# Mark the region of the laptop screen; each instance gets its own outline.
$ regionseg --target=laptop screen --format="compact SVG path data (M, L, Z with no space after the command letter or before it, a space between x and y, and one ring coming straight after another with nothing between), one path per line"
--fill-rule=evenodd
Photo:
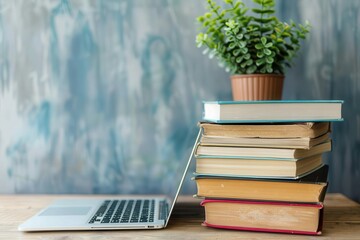
M169 185L170 187L167 189L166 196L169 201L170 208L165 227L167 225L171 214L180 191L186 176L192 159L196 148L196 145L199 140L201 133L201 129L200 129L197 136L195 140L191 151L189 154L188 158L185 158L180 161L177 167L177 172L176 170L172 180L174 184L173 186Z

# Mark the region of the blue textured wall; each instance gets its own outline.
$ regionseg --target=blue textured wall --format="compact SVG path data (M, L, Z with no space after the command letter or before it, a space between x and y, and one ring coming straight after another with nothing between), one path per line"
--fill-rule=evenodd
M218 79L226 78L225 74L217 68L208 72L215 63L205 60L194 44L194 18L198 13L199 3L157 0L117 1L9 1L0 1L0 153L0 192L34 193L131 193L162 192L164 187L170 186L179 160L187 158L197 132L197 121L201 116L201 99L229 96L229 84L218 87ZM187 182L188 189L194 186Z
M308 41L304 44L304 48L295 62L296 66L287 72L287 81L285 85L285 98L292 99L344 99L343 111L344 123L333 123L333 151L326 155L330 168L330 181L329 190L333 192L341 192L360 202L360 92L360 1L356 0L339 1L335 0L310 0L288 1L279 1L279 9L283 18L287 19L291 18L297 21L309 20L312 25L311 35Z
M204 12L204 1L156 0L116 0L99 1L64 0L42 1L0 0L0 180L2 193L156 193L169 186L178 161L187 157L197 131L196 123L201 117L201 100L230 99L230 86L227 74L212 61L203 56L194 43L196 28L195 17ZM303 20L308 19L313 25L312 35L296 61L296 66L288 71L285 89L285 99L345 99L344 114L346 122L334 124L334 151L327 156L331 169L330 190L344 193L360 201L360 192L357 185L360 179L360 168L358 158L360 151L360 126L358 101L359 83L360 33L358 29L360 22L359 14L360 2L356 0L339 1L319 0L315 1L307 0L289 1L278 1L279 15L285 19ZM188 181L185 186L189 193L194 193L194 185Z

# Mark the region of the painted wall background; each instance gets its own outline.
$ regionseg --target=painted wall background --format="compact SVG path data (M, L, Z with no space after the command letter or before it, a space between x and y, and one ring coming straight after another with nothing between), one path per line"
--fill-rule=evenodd
M58 0L34 1L16 0L12 1L0 0L0 171L1 193L158 193L171 186L177 163L188 156L197 132L196 122L201 118L201 100L231 99L228 76L215 62L204 57L194 43L196 28L195 17L205 12L203 1L157 0L110 0L104 1ZM288 1L282 0L278 2L279 16L284 19L309 20L313 26L312 35L303 45L303 50L296 61L296 66L288 71L284 98L289 99L345 99L343 115L347 121L333 125L334 151L326 156L330 167L330 191L341 192L360 201L358 186L360 178L360 107L356 106L359 101L360 15L360 2L356 0L339 1L331 0L308 0ZM185 192L194 194L195 186L189 179L185 185Z

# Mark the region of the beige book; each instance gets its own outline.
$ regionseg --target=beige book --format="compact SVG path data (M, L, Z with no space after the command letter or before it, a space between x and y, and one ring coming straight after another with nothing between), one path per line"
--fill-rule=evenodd
M230 158L205 156L196 158L196 174L202 174L226 176L244 176L257 177L280 178L297 178L322 166L322 158L321 154L320 154L297 160L269 159L252 159Z
M216 136L239 137L247 137L270 138L299 138L303 137L310 138L315 138L325 134L330 131L330 122L317 122L291 123L257 124L225 124L205 123L199 123L199 125L203 130L203 135L208 136Z
M214 156L237 157L260 158L274 158L295 159L299 159L322 153L331 151L331 141L328 141L315 146L314 146L309 149L297 149L275 148L246 147L224 146L209 146L198 144L195 154L197 156L205 155L206 156Z
M305 149L309 149L314 146L319 144L330 140L330 132L316 138L303 137L293 138L270 138L248 137L238 137L218 136L214 136L202 135L200 141L200 145L213 146L227 146L250 147L254 147L277 148L282 148Z

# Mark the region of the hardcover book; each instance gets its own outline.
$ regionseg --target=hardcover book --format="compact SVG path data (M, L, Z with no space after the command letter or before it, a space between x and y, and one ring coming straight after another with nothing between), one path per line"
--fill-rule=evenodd
M292 101L212 101L204 101L204 113L203 120L218 123L238 123L245 122L243 123L266 122L315 122L340 121L342 120L341 109L343 101L337 100L296 100Z
M204 122L200 122L199 125L202 128L204 136L208 136L241 137L264 138L315 138L325 134L330 131L330 122L309 122L287 123L271 123L261 124L257 123L247 124L219 124Z
M304 158L323 153L331 151L331 140L323 143L319 144L308 149L297 149L275 148L253 147L222 146L210 146L199 144L196 149L195 156L204 156L202 155L211 156L216 156L237 157L260 158L274 158L293 159L297 159Z
M270 138L248 137L237 137L215 136L210 136L202 135L200 141L200 145L207 146L223 146L246 147L253 147L276 148L280 148L303 149L309 149L314 146L322 143L330 141L330 132L323 135L316 138L301 137L295 138Z
M211 175L227 177L240 177L263 178L297 179L320 168L323 164L321 154L316 155L301 159L262 159L234 158L228 157L206 156L198 156L196 159L196 175Z
M312 203L323 202L326 193L327 185L328 166L325 165L314 172L295 180L268 179L233 177L227 177L227 178L209 175L197 175L194 180L196 181L197 187L197 197L225 199L242 199L264 201L275 201Z
M204 225L209 227L239 230L266 232L291 233L294 234L317 235L321 234L323 218L323 204L319 203L315 204L297 203L271 202L223 200L207 199L201 202L201 204L205 209L205 220Z

